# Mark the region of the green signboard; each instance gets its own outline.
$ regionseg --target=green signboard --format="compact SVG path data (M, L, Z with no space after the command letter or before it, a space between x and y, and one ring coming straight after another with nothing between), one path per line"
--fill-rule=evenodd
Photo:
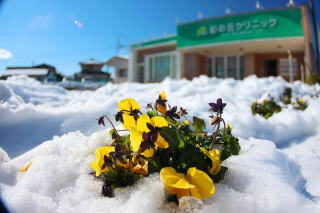
M200 21L186 24L178 26L177 45L179 48L197 45L207 45L213 43L235 42L245 40L267 39L274 38L283 38L288 37L303 36L302 21L301 12L300 8L293 8L291 9L274 10L266 11L261 11L249 14L235 15L224 17Z

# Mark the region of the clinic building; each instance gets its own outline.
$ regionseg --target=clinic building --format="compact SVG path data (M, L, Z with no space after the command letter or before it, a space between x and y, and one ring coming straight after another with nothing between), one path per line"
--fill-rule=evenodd
M314 59L312 52L311 31L308 9L305 5L300 7L265 10L200 20L178 25L176 35L134 44L130 47L128 82L159 82L169 76L174 79L186 78L191 79L200 75L206 75L212 77L241 79L253 74L259 77L280 76L287 80L303 80L310 75L313 69Z

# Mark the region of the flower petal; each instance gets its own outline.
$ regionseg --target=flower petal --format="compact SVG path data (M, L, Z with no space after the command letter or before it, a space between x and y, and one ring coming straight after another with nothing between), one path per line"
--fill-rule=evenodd
M21 169L19 172L27 172L32 163L32 160L28 165Z
M128 111L139 110L140 108L139 104L133 99L131 98L127 98L129 99L124 99L119 102L118 106L118 110L121 111Z
M221 164L219 154L220 156L220 151L217 149L215 149L208 151L204 148L202 147L200 147L200 149L207 157L211 159L212 163L212 166L209 172L211 175L215 175L218 174L221 168Z
M107 171L108 171L109 168L107 167L102 170L101 169L104 163L104 156L106 155L108 156L110 152L114 152L115 151L115 147L113 146L104 146L106 147L101 147L97 148L95 152L96 158L95 160L91 162L91 166L94 171L96 171L96 176L100 176L101 173Z
M148 173L148 162L146 161L143 165L139 164L138 164L131 169L133 172L141 175L147 175Z
M129 99L124 99L120 101L118 105L118 110L121 111L130 111L130 104L128 100Z
M162 100L166 100L166 94L163 90L160 94L161 101Z
M146 123L150 123L150 119L148 115L149 114L143 114L138 118L137 123L137 130L143 132L148 132L150 131L147 127Z
M128 98L129 103L132 111L135 110L140 110L140 106L139 105L134 99L130 98Z
M130 128L130 139L132 151L137 152L139 150L141 142L142 142L142 132L138 131L136 128L132 128L131 130Z
M211 178L204 172L200 170L196 169L196 167L191 167L193 168L189 168L187 172L186 179L189 183L194 185L195 187L190 189L191 195L196 198L201 200L209 197L214 194L215 190L215 187L213 182Z
M156 110L163 114L163 115L166 114L167 110L167 108L161 104L157 104L156 106Z
M151 118L151 123L153 126L161 128L162 127L167 127L168 125L167 121L166 120L166 119L161 116L155 116Z
M164 184L164 187L165 189L168 193L177 195L178 199L179 199L184 196L190 196L190 189L184 189L176 188L166 184Z
M133 116L131 116L127 114L123 114L122 117L124 122L123 123L123 127L127 129L130 129L135 127L136 126L136 122Z
M194 188L195 186L191 184L185 179L185 175L181 173L177 173L175 169L171 167L165 167L161 169L160 174L160 179L167 185L176 188L183 189L187 189Z
M144 155L147 159L148 158L154 157L153 156L155 152L156 151L152 148L148 148L150 149L146 149L146 150L140 154Z
M169 145L167 141L159 134L158 133L158 137L155 143L158 147L164 149L169 147Z

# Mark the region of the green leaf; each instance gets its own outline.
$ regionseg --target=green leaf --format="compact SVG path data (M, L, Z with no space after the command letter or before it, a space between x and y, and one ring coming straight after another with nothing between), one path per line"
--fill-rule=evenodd
M252 113L253 115L258 114L262 116L266 119L270 118L274 113L277 113L281 111L281 106L277 104L274 100L275 99L271 99L269 100L265 100L261 103L253 102L251 106Z
M223 166L222 166L218 174L217 174L213 176L212 177L214 183L217 183L224 179L225 173L227 172L228 168Z
M111 129L109 132L109 134L112 138L113 133L117 132L116 131L115 129Z
M193 116L193 124L194 130L195 132L199 132L206 129L206 126L204 120L195 116Z
M219 143L220 141L223 145L222 147L221 158L220 156L221 161L223 161L230 157L230 156L234 155L238 155L241 148L239 144L239 139L235 137L231 134L230 135L226 134L224 136L219 139Z
M174 149L185 146L184 145L184 142L182 138L178 133L178 129L176 128L165 127L161 128L159 132L162 137L169 143L169 147L170 149Z
M158 112L156 111L147 111L148 116L151 118L155 116L158 116Z
M184 148L183 149L179 149L179 155L175 170L176 169L179 173L180 172L186 173L189 168L194 167L203 171L207 171L211 166L211 160L207 159L204 153L201 152L199 148L190 144L186 144Z
M112 184L113 187L122 187L131 186L135 184L140 177L140 176L126 169L121 168L117 168L117 169L104 173L104 177L105 181L111 184Z

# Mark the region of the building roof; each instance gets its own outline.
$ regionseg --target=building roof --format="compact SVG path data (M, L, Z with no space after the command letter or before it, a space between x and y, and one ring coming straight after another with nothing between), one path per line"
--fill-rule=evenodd
M91 58L89 59L84 61L78 62L81 64L101 64L101 65L105 63L95 60L97 59Z
M177 37L176 35L172 35L170 36L164 37L162 38L154 39L138 43L136 43L132 45L131 44L131 48L135 49L136 48L146 47L149 46L162 45L168 43L168 44L173 43L175 44L177 39Z
M129 59L129 57L127 56L113 56L112 58L108 59L105 63L106 65L110 66L114 65L112 64L118 61L128 61Z
M19 75L25 75L40 76L44 76L48 75L49 69L45 68L26 68L18 69L10 68L5 70L2 75L4 76Z

